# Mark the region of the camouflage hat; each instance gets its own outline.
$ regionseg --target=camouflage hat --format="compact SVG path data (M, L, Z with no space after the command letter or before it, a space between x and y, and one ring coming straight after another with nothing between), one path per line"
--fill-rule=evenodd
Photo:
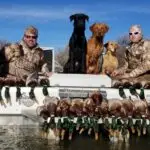
M33 26L30 26L26 28L24 34L27 35L34 34L32 35L38 36L38 29Z

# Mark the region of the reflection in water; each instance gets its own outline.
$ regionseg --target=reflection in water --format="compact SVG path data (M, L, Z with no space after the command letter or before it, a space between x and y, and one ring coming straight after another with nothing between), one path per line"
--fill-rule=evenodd
M140 137L140 138L136 136L131 137L129 143L122 142L114 143L110 142L107 138L101 137L99 141L95 141L93 138L85 136L86 135L79 136L75 136L72 141L64 140L65 141L60 141L59 143L54 140L49 140L41 138L37 127L25 126L0 126L0 150L149 150L150 146L150 141L149 137Z
M121 141L114 143L110 143L109 146L110 146L110 150L129 150L129 143L126 142L126 143L122 141Z

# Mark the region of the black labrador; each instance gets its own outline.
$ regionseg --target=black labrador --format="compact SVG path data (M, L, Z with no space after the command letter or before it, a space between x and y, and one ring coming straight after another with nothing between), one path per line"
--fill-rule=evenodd
M86 73L86 61L87 45L87 41L85 35L85 27L86 19L88 22L89 17L87 15L83 14L79 13L81 14L75 14L70 16L70 21L73 21L74 19L74 29L71 37L69 43L69 58L67 62L64 67L64 73Z

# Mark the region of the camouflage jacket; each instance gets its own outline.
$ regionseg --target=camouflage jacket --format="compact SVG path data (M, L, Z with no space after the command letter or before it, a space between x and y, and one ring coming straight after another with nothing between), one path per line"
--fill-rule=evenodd
M38 45L32 49L29 49L23 41L21 41L20 44L22 46L24 57L26 57L26 59L30 62L35 64L36 66L36 70L40 72L40 71L44 73L49 72L48 66L44 59L44 53L43 51Z
M125 63L123 67L119 68L119 72L123 74L125 73L129 73L129 76L132 77L137 77L148 72L149 70L150 72L150 41L146 40L141 40L140 42L136 43L130 43L129 46L126 47L125 56Z

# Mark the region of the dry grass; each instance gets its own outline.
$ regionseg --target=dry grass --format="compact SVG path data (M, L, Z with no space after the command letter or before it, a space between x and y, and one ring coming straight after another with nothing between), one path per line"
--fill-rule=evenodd
M124 62L124 58L125 48L124 46L120 46L122 47L118 48L116 52L118 61L119 63L119 67L123 66Z
M9 45L10 43L8 41L4 40L0 40L0 50L4 48L2 47Z
M69 52L69 48L67 45L64 49L60 50L57 52L56 52L55 56L55 60L62 66L64 66L66 63L68 59Z

